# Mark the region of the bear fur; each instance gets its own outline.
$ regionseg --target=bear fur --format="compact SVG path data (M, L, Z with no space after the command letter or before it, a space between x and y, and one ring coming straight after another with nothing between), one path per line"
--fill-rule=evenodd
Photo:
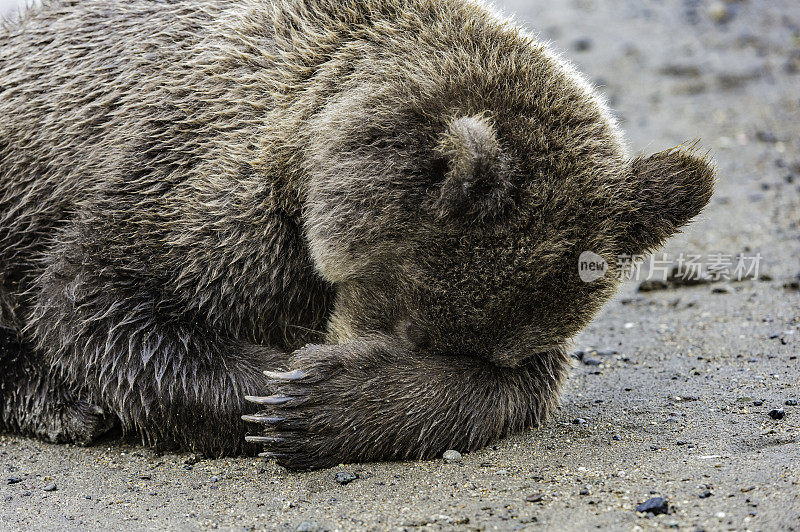
M0 428L59 442L88 443L117 425L153 445L216 456L263 451L289 468L314 468L355 461L433 457L451 447L465 452L542 422L553 409L569 364L566 345L616 290L614 272L589 284L579 280L578 256L587 249L607 258L651 251L701 211L712 193L713 171L706 160L681 147L633 160L604 101L571 66L512 23L479 4L461 0L55 0L50 0L0 29Z

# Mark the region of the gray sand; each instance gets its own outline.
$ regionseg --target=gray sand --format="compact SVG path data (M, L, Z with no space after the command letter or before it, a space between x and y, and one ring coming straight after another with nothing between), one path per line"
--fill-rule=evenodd
M507 0L503 6L560 48L605 91L623 123L634 151L655 151L697 137L711 150L719 165L718 192L699 221L668 246L669 254L760 253L765 280L674 288L638 294L632 281L576 341L576 348L616 349L617 354L587 354L576 366L564 394L562 408L549 423L448 464L443 461L345 465L329 470L294 475L267 461L250 458L196 461L189 455L159 454L135 444L107 441L90 448L51 445L13 436L0 436L0 529L9 529L299 529L561 529L800 530L800 407L784 404L800 397L800 291L785 287L800 271L800 111L800 5L795 0L703 1L573 0L561 2ZM669 500L670 513L649 517L635 512L636 505L657 495ZM357 472L359 479L341 486L332 478L337 471ZM785 418L772 420L769 410L784 408ZM42 490L54 482L56 491Z

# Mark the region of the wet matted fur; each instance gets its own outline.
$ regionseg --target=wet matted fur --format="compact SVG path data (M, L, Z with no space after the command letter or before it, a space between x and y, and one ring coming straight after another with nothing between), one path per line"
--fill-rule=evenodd
M703 209L712 193L713 172L706 161L683 148L632 159L603 100L569 65L523 31L477 3L459 0L47 1L0 31L0 398L0 427L56 441L89 442L116 424L152 444L220 455L263 450L290 468L322 467L349 461L432 457L451 447L465 452L541 422L553 408L569 363L564 347L616 290L614 275L584 284L577 273L578 256L587 249L607 258L652 250Z

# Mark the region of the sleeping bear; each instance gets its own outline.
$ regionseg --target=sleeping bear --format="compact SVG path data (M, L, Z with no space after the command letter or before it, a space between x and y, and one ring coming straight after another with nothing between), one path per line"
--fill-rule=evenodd
M479 3L462 0L56 0L28 10L0 32L0 428L57 442L88 443L115 427L161 449L186 449L212 456L259 452L292 469L322 468L343 462L434 457L447 449L469 451L542 422L557 404L559 387L570 365L566 345L612 295L618 284L613 257L650 252L701 211L712 195L713 167L691 147L632 157L602 97L569 65L531 35ZM587 283L579 278L578 257L587 250L609 262L608 274Z

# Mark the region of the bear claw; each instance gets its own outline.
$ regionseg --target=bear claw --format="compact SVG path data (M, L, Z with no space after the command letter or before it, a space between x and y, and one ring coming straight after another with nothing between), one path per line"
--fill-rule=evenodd
M256 404L267 405L279 405L284 404L295 398L293 397L277 394L278 395L266 396L245 396L245 400Z
M286 372L282 372L264 371L264 374L271 379L278 380L289 381L302 379L307 376L306 372L300 369L290 371Z
M285 417L275 416L251 415L242 415L241 419L247 422L259 423L264 424L277 424L285 420Z
M258 457L263 458L273 458L278 459L284 457L285 455L280 453L268 452L262 452L258 454Z
M244 437L247 442L256 443L280 443L284 441L284 439L279 437L263 436L256 436L248 435Z

